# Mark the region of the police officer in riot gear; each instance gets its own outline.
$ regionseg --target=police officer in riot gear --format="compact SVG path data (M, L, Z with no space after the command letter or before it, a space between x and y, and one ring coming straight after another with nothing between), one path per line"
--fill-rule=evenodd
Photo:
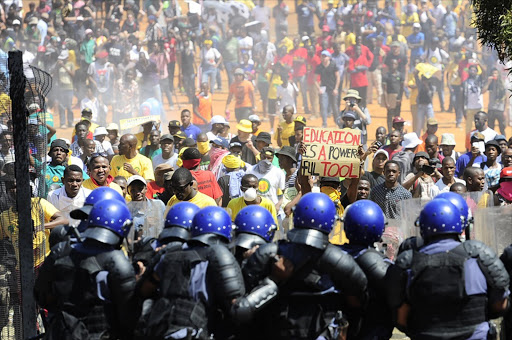
M190 239L192 222L195 215L200 210L198 206L192 203L184 201L176 204L171 207L168 212L165 221L164 228L160 234L158 240L158 245L176 246L180 248L184 243Z
M385 277L391 262L387 257L374 248L374 243L380 241L385 227L385 216L380 207L372 201L366 200L359 200L348 206L343 216L344 229L348 238L350 243L341 246L341 249L352 255L367 277L370 297L368 306L364 313L363 321L357 339L390 339L392 335L393 325L389 310L387 306L385 295Z
M249 322L256 317L260 325L256 332L246 338L299 339L315 339L320 336L324 336L328 339L332 338L329 327L337 312L341 309L343 313L348 315L350 324L349 330L357 330L359 314L367 299L367 279L352 257L337 247L329 243L329 236L336 218L336 209L333 202L327 195L320 193L308 193L298 202L293 215L294 228L288 232L288 241L281 241L277 244L262 244L249 259L243 270L247 287L254 287L248 295L241 299L237 300L233 308L233 316L240 322Z
M251 205L242 209L237 215L234 220L235 230L235 239L233 243L235 256L240 264L245 263L245 260L261 245L271 242L277 229L277 226L274 219L268 210L258 205Z
M445 192L436 196L434 199L445 199L452 203L459 211L461 215L462 223L462 227L465 232L465 239L469 239L469 228L471 224L471 219L469 213L469 208L464 198L459 194L452 192ZM399 248L399 253L409 249L418 249L424 245L424 240L420 237L412 236L403 241Z
M458 237L464 229L465 223L458 208L448 200L440 198L427 203L421 212L417 222L425 244L418 249L409 249L399 255L394 266L389 268L387 282L389 304L393 311L397 326L413 339L486 339L490 330L488 319L500 316L508 307L508 295L509 277L502 263L493 251L481 242L472 240L461 243Z
M191 238L187 243L186 249L165 253L154 268L153 275L147 278L142 284L140 290L143 297L153 297L155 301L147 322L146 337L157 339L171 338L176 339L207 339L212 333L217 339L227 338L232 329L227 325L230 308L234 300L244 295L245 291L242 274L239 265L227 246L231 240L232 224L230 216L221 207L207 207L200 210L193 218L191 228Z
M115 338L124 339L131 338L135 321L138 316L138 307L134 292L136 280L134 271L129 261L120 249L121 243L128 233L132 223L130 213L125 203L114 200L103 200L94 205L90 211L87 222L89 227L82 234L83 242L72 244L68 241L59 243L53 247L51 253L44 263L39 272L34 289L36 298L40 306L49 310L52 315L46 338L51 339L61 339L73 336L83 339Z
M80 232L83 232L87 227L87 218L94 204L105 199L114 199L125 204L125 201L121 194L114 190L108 187L100 187L93 190L86 199L82 208L71 211L70 216L74 219L82 220L77 227L66 225L57 226L51 231L49 239L50 248L58 243L69 240L73 243L81 240Z

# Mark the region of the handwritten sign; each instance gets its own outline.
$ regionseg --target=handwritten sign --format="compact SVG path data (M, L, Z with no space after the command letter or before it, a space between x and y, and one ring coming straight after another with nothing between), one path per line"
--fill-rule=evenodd
M123 130L132 128L151 121L160 121L160 116L158 115L153 115L149 116L144 116L131 118L123 119L120 120L120 130Z
M303 175L330 177L359 178L360 160L358 154L358 147L361 141L361 134L360 130L354 129L325 129L321 128L305 127L303 135L303 142L306 147L306 151L302 158L301 168Z

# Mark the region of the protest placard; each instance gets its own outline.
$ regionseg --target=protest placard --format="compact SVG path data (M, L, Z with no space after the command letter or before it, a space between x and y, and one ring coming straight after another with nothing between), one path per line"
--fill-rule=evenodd
M120 130L124 130L132 128L151 121L160 121L160 116L158 115L153 115L149 116L144 116L131 118L123 119L120 120Z
M330 177L359 178L360 160L358 154L358 147L361 141L361 131L356 129L333 129L305 127L303 135L303 142L306 147L306 151L303 155L301 165L302 175Z

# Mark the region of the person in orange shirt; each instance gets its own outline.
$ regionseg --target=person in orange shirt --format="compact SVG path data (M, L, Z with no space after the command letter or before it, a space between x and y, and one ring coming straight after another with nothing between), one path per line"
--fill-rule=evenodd
M241 68L237 68L234 73L235 75L235 80L230 86L229 94L226 103L226 109L225 107L226 114L229 118L229 106L234 95L235 99L235 115L238 122L239 122L243 119L247 119L252 114L255 107L254 91L254 87L250 81L244 79L244 72Z
M194 99L193 104L193 108L192 123L197 126L201 128L207 125L211 119L213 115L212 100L212 94L209 93L208 88L208 83L204 82L200 86L201 91Z
M426 132L419 138L423 141L423 144L419 145L417 151L418 152L422 151L426 151L425 148L425 142L428 136L431 135L435 135L438 129L438 123L436 119L434 118L429 118L427 121L427 128Z

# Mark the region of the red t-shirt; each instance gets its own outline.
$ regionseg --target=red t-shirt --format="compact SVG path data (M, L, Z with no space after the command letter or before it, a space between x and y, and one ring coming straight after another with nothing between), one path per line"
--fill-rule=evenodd
M350 73L351 88L368 86L368 81L366 73L366 69L365 71ZM350 57L348 70L351 71L355 70L357 66L363 66L370 67L372 63L373 59L373 54L371 60L367 59L362 53L357 59L351 58Z
M388 152L389 158L387 159L392 159L393 156L399 152L403 150L403 147L400 147L400 148L396 150L392 150L390 146L388 145L385 146L381 148L387 152Z
M293 60L293 76L296 77L301 77L305 75L307 70L306 68L307 50L307 49L303 47L298 48L290 51L290 55L292 56ZM296 61L299 61L304 60L303 64Z
M321 63L321 59L317 55L313 55L313 57L308 56L306 64L307 68L307 84L310 85L314 84L316 80L320 81L319 79L320 75L315 74L315 70L317 66Z
M156 198L156 194L164 192L165 189L164 188L157 185L155 180L147 183L147 189L146 196L148 199L152 199Z
M219 186L215 176L212 171L206 170L199 170L195 171L190 171L196 180L198 184L198 191L214 199L218 199L223 195L222 191Z
M321 46L317 44L315 48L316 48L316 54L319 58L321 55L321 53L323 50ZM327 51L332 54L334 53L333 49L328 48Z

